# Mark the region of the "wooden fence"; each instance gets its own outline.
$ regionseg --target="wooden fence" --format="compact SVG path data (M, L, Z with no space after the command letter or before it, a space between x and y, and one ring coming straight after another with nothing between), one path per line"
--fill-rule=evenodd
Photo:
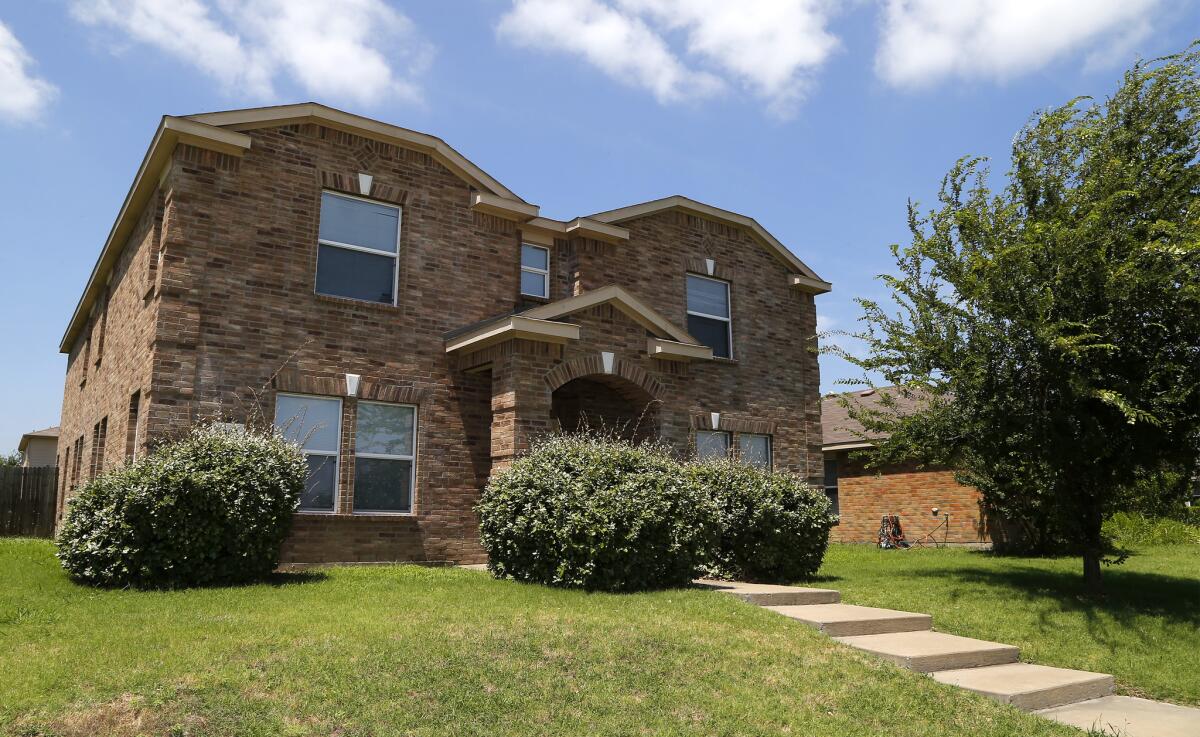
M0 467L0 536L12 536L53 537L57 498L57 467L28 468L14 467Z

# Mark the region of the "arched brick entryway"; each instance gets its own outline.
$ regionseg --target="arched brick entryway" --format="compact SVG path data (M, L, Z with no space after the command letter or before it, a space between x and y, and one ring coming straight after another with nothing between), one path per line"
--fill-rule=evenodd
M638 364L610 353L597 352L596 354L579 357L559 364L545 374L545 381L551 391L555 391L568 382L585 377L608 376L620 378L640 388L654 400L663 400L664 389L659 381Z

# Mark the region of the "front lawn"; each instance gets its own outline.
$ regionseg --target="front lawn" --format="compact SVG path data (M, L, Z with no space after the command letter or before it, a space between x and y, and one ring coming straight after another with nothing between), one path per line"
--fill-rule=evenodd
M1142 548L1124 564L1103 569L1108 598L1098 603L1084 597L1079 559L1008 558L960 549L881 550L867 545L831 545L820 573L827 586L841 590L844 602L932 613L936 630L1020 646L1022 661L1110 673L1117 677L1117 692L1200 706L1200 546L1162 546Z
M953 689L850 650L786 618L716 593L692 590L639 595L593 595L497 581L480 572L403 566L347 568L279 576L272 584L174 592L100 591L71 584L56 564L48 541L0 539L0 733L28 735L492 735L666 734L679 735L1072 735L1073 730Z

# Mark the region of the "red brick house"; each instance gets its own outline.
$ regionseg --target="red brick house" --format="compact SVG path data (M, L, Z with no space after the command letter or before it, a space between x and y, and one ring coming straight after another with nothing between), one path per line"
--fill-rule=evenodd
M838 542L877 543L881 520L885 515L898 515L907 540L950 545L977 545L990 543L978 489L958 484L951 469L920 468L916 462L870 467L870 450L881 437L867 434L862 425L849 416L849 410L842 400L868 407L880 403L879 392L889 392L891 387L827 396L822 404L825 491L837 506L840 518L830 538ZM912 401L896 393L897 408L913 407Z
M486 479L538 434L587 422L660 437L682 452L729 453L820 481L822 460L814 297L831 287L752 218L676 196L566 220L551 220L438 138L314 104L293 105L163 118L60 344L69 357L62 414L62 499L98 471L135 457L158 439L204 418L243 419L260 386L263 413L302 438L312 474L284 559L293 562L398 560L475 561L481 557L473 506Z

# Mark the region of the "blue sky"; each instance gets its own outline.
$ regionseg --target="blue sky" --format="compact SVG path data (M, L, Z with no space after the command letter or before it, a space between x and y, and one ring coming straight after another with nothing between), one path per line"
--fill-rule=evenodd
M15 447L22 432L58 423L65 363L56 345L160 117L310 99L440 136L550 217L567 218L677 193L755 217L835 288L817 300L823 328L854 328L857 296L881 296L874 275L892 270L888 245L906 239L905 200L930 201L944 172L963 154L989 155L1001 176L1012 136L1033 111L1082 95L1104 96L1134 59L1178 51L1200 33L1200 5L1186 0L713 0L340 0L73 0L0 4L0 214L7 236L0 250L3 360L0 369L0 452ZM843 362L822 358L823 389L854 373Z

